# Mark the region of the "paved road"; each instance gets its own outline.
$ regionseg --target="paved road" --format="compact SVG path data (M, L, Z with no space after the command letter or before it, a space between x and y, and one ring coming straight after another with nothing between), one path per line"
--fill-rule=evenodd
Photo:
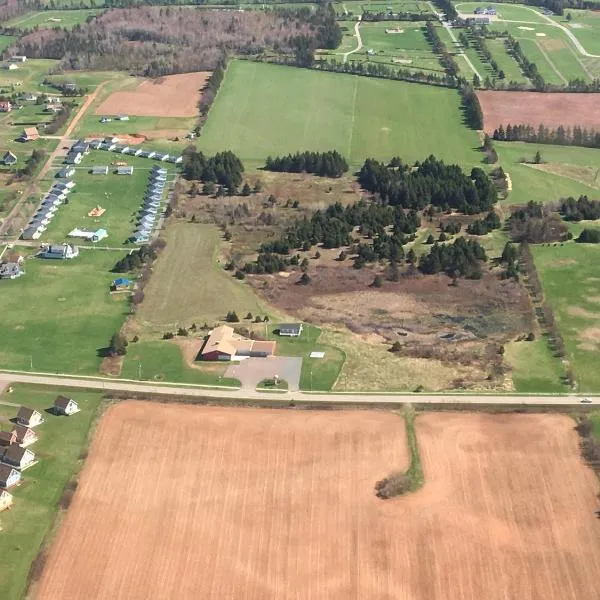
M360 30L361 16L359 16L358 21L355 26L355 36L357 39L357 47L349 52L343 54L343 63L347 63L347 58L348 56L361 50L363 46L362 39L360 34Z
M171 395L220 399L278 401L282 400L365 405L372 404L397 404L401 403L446 404L527 405L551 405L556 407L578 405L582 397L572 396L520 396L502 395L402 394L350 394L289 392L276 394L251 390L227 389L212 389L199 386L182 386L175 384L149 384L109 379L98 377L85 379L76 377L38 374L0 372L0 388L3 384L20 382L62 387L85 388L112 391ZM600 405L600 397L592 397L593 403Z

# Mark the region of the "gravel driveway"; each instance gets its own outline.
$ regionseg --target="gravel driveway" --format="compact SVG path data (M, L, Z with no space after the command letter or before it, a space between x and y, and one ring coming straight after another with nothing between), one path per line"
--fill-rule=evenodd
M260 381L268 378L272 378L276 375L282 380L287 381L289 391L298 391L299 385L302 362L302 358L296 357L283 357L271 356L273 357L259 358L250 357L240 362L231 363L224 376L239 379L243 389L250 389L254 390Z

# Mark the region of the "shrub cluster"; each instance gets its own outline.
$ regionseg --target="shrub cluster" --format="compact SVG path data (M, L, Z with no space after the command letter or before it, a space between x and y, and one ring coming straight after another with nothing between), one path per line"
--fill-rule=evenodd
M311 152L307 151L280 157L273 158L269 156L266 161L265 169L270 171L299 173L303 172L316 174L316 175L335 178L339 177L348 170L348 165L344 157L335 150L324 152Z
M220 152L211 157L206 157L203 152L192 149L184 151L184 161L183 174L186 179L191 180L198 180L206 182L217 183L228 188L230 190L237 189L241 184L243 179L242 176L244 169L242 162L232 151L226 151Z
M478 242L460 237L451 244L442 245L435 243L428 254L421 256L419 263L419 270L425 274L434 274L443 272L452 277L465 277L478 280L482 276L481 263L486 261L487 257L484 249Z
M582 220L595 220L600 219L600 201L596 200L589 200L586 195L582 195L576 201L572 196L562 200L559 210L564 220L578 222Z

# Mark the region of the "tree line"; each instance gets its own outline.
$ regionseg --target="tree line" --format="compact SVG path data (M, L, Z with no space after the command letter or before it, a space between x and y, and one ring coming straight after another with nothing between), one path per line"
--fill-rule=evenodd
M500 228L502 224L500 218L494 211L490 211L484 218L473 221L467 228L467 233L473 235L482 236L487 234L492 231Z
M446 19L450 21L454 21L458 18L458 14L456 10L452 1L450 0L434 0L434 4L446 15Z
M577 239L575 241L578 243L590 243L595 244L600 243L600 230L594 229L584 228L581 232Z
M528 124L513 125L509 124L505 127L501 124L493 133L493 139L499 141L517 141L533 143L600 148L600 131L579 126L567 127L561 125L555 129L551 129L541 124L536 128Z
M267 157L265 165L265 169L270 171L281 172L301 173L303 172L315 174L324 177L338 178L344 173L348 171L348 165L346 160L340 153L335 150L323 152L309 152L311 151L300 152L281 157Z
M591 200L585 195L581 195L577 200L573 197L569 197L561 201L559 211L563 219L569 221L578 222L582 220L595 220L600 219L600 201L596 200Z
M184 151L183 156L183 175L186 179L191 180L202 181L208 183L218 184L227 188L231 194L235 193L243 180L244 167L240 159L231 151L226 151L220 152L211 157L207 156L201 151L196 151L193 147Z
M490 210L497 199L497 191L492 181L482 169L476 167L471 170L470 176L466 175L458 165L448 165L432 156L421 162L417 162L412 166L405 164L398 158L394 158L387 165L373 159L367 159L358 174L358 181L364 189L377 194L384 202L404 208L420 210L431 204L446 210L454 209L466 214L474 214Z
M412 12L396 12L384 11L377 12L369 10L364 10L362 13L361 20L367 22L398 21L420 22L427 21L433 21L437 20L436 15L430 12L428 13Z
M523 52L519 41L509 34L505 42L505 46L508 53L515 58L525 76L529 78L536 90L543 91L546 89L546 82L540 73L539 73L537 65L528 59Z
M447 74L452 77L457 78L459 71L458 65L454 59L450 54L446 46L439 36L435 25L431 22L426 22L426 37L431 44L434 52L438 55L440 63Z
M221 85L224 78L227 66L226 58L222 58L218 63L208 79L202 92L199 107L201 117L206 117Z
M484 121L483 112L479 100L473 87L467 83L465 83L459 87L464 111L467 123L472 129L483 130Z

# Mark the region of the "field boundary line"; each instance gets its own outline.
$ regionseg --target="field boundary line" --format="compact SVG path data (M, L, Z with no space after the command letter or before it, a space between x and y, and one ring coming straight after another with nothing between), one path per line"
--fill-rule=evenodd
M545 58L548 63L557 76L562 80L565 85L568 85L568 81L562 74L558 69L549 56L541 44L538 40L534 40L536 45Z
M347 153L348 161L351 162L351 155L353 139L353 135L355 123L356 111L356 101L358 85L358 77L360 76L355 76L354 85L353 97L352 102L352 117L350 127L350 133L349 138L348 149Z

